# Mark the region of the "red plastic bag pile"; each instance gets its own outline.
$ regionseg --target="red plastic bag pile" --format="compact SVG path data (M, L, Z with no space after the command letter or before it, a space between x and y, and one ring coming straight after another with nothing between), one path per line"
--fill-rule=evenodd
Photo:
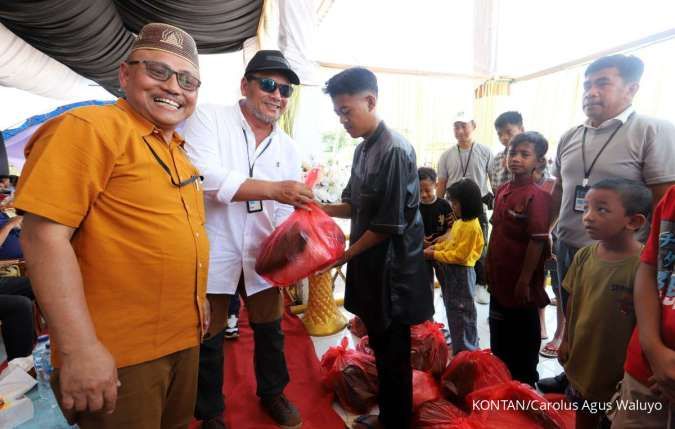
M449 354L449 350L443 334L441 330L442 324L429 321L411 327L411 364L412 368L422 371L429 371L436 377L440 377L447 365ZM374 354L369 344L369 338L367 335L362 337L356 346L356 350L370 354Z
M451 403L443 399L432 401L428 401L422 404L416 412L413 427L423 429L452 429L458 427L453 425L456 420L465 418L468 415L462 410Z
M473 392L466 398L467 406L472 410L471 419L486 428L517 429L556 429L567 428L565 421L555 405L540 395L531 386L515 381L503 383L484 388Z
M428 321L411 327L411 364L413 368L422 371L430 371L434 376L439 377L445 369L448 363L449 351L444 335L441 329L443 324Z
M348 411L355 414L365 414L377 403L378 383L376 366L374 357L357 351L348 349L348 339L344 337L339 347L332 347L322 356L321 365L324 372L323 384L335 393L340 404Z
M488 350L480 350L476 351L465 351L461 352L454 357L444 372L441 378L441 384L444 396L451 401L459 405L464 404L464 400L467 395L472 392L479 389L511 381L511 376L509 371L505 364Z
M433 375L428 372L413 370L412 382L413 388L413 410L418 409L423 404L429 401L434 401L440 398L440 389L436 380Z
M329 267L344 256L345 237L339 226L316 203L309 203L309 210L300 209L295 211L280 225L271 234L263 243L255 265L256 272L275 286L288 286L316 272ZM307 186L312 188L318 177L318 169L313 169L308 175L306 182Z
M573 407L564 394L544 394L543 396L546 400L555 405L563 422L563 428L568 429L574 429L576 422L576 413Z

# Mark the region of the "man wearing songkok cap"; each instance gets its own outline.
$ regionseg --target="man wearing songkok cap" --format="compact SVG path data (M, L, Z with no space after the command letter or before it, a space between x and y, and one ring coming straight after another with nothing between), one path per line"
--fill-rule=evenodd
M204 421L203 428L223 428L224 401L222 393L223 377L223 341L229 301L237 289L245 302L254 336L254 362L258 395L264 409L281 428L297 428L302 424L299 412L282 393L289 380L284 353L284 339L281 325L283 298L280 289L272 286L255 271L256 257L265 238L293 212L293 206L303 207L314 195L301 182L301 163L295 143L278 125L278 120L287 107L293 88L290 84L299 84L298 78L280 51L262 50L249 61L240 84L243 99L231 106L209 105L199 106L193 116L187 120L184 130L188 154L204 176L206 228L211 244L211 252L207 292L213 315L211 327L201 348L197 403L194 417Z
M119 66L119 81L126 96L111 105L74 109L46 123L33 136L26 149L27 161L17 193L16 207L25 212L22 244L33 287L42 311L49 324L55 370L50 381L66 418L82 428L188 428L196 395L199 343L208 323L208 307L205 296L209 244L203 225L204 214L200 175L183 150L184 141L174 128L193 112L200 84L196 43L184 30L165 24L148 24L142 29L126 61Z

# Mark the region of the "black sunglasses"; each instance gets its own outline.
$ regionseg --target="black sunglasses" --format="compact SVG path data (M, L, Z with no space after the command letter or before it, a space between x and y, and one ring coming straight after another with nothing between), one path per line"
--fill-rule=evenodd
M293 87L288 84L281 84L270 78L260 77L253 75L249 75L246 80L254 80L258 82L261 89L268 93L274 93L278 87L281 97L286 98L290 98L293 92Z
M186 91L195 91L200 87L201 81L186 71L175 71L165 64L160 62L142 60L140 61L127 61L127 65L143 64L148 75L154 79L161 81L168 81L175 73L179 86Z

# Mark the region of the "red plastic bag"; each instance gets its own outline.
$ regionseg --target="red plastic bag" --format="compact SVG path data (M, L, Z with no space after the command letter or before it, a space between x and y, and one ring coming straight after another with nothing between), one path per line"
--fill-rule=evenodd
M443 324L428 321L422 323L411 327L411 366L415 369L422 371L430 371L433 375L437 377L441 376L447 365L449 354L449 350L442 330Z
M367 334L366 336L362 337L355 347L357 351L374 356L374 352L370 346L369 343L369 337Z
M562 429L566 427L564 420L555 405L536 392L531 386L515 381L510 381L502 384L490 386L474 391L466 397L466 404L472 411L471 417L484 426L507 429Z
M340 346L332 347L322 356L321 364L324 374L323 382L326 387L334 392L343 408L354 414L366 414L377 402L378 385L377 372L374 357L357 351L348 349L348 338L343 338Z
M429 429L453 429L457 427L454 424L456 420L468 416L464 411L447 401L442 399L432 401L427 401L420 406L415 415L415 419L414 428Z
M475 390L501 383L507 382L511 380L511 376L509 371L505 364L488 350L480 350L476 351L462 351L453 358L441 377L441 384L444 396L452 402L461 406L464 406L464 397Z
M309 203L309 210L300 209L296 210L266 238L262 244L260 252L257 258L255 268L256 272L275 286L288 286L316 272L329 267L344 256L345 237L342 231L332 218L325 213L316 203ZM318 170L314 169L308 175L306 181L307 187L313 187L318 175Z
M361 318L354 316L349 322L347 327L350 332L354 335L360 338L367 335L367 330L365 325Z
M427 321L411 327L411 364L412 368L422 371L430 371L434 376L439 377L443 372L446 367L449 354L449 350L441 329L444 325L434 322ZM369 345L369 338L366 334L356 345L356 350L366 353L375 355L372 349Z
M440 398L440 389L436 380L430 373L413 369L412 383L413 385L413 410L417 409L424 403L428 401L434 401Z
M570 402L569 402L564 394L550 393L552 394L545 394L543 395L550 403L555 404L553 408L557 409L563 421L563 429L575 429L576 423L576 412L574 409L574 405Z

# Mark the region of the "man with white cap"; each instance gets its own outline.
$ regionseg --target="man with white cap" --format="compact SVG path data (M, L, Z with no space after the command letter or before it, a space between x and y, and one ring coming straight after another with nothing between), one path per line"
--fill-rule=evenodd
M224 428L223 369L224 364L223 343L229 303L236 291L244 300L254 337L254 363L257 386L256 393L264 410L281 428L298 428L302 423L299 412L283 393L289 379L284 352L284 339L281 324L284 306L282 292L256 273L255 264L262 242L293 212L293 206L302 207L314 197L312 193L301 181L301 162L295 143L276 123L286 109L293 90L292 84L299 84L299 79L279 50L261 50L251 59L240 82L242 99L231 106L201 105L185 125L188 154L204 176L206 228L211 244L211 253L207 291L213 314L211 327L201 348L198 393L195 417L203 422L203 428Z
M35 134L26 148L27 158L15 204L24 214L22 245L34 291L49 326L54 371L51 382L66 418L81 428L188 428L196 397L199 344L209 322L205 293L209 246L203 224L203 200L199 173L184 153L182 138L174 129L193 112L200 86L197 47L191 36L177 27L154 23L143 27L125 62L120 65L119 80L126 97L111 105L74 109L46 123Z
M486 203L491 203L492 196L489 182L489 172L493 156L491 151L488 147L474 141L472 135L477 125L468 109L458 112L453 121L453 129L457 144L452 146L440 156L438 167L437 195L444 196L447 189L454 183L464 178L469 178L477 184ZM475 292L476 301L481 304L487 304L489 300L486 284L486 279L483 257L475 264L477 288ZM487 242L487 217L484 213L479 219L484 236L485 242Z

